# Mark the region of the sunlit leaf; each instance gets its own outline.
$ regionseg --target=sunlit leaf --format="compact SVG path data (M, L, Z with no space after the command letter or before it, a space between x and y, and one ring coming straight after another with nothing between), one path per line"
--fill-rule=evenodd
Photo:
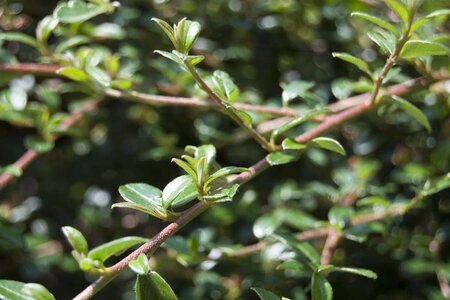
M404 99L397 96L391 96L390 99L408 114L421 124L429 131L427 132L431 132L431 126L428 120L421 110L419 109L411 103Z
M406 42L399 56L404 59L409 59L417 57L425 56L442 55L449 55L449 49L445 46L439 43L426 41L416 40L411 40Z
M88 258L101 261L102 263L106 261L109 257L113 256L117 256L121 254L128 249L136 245L142 244L148 241L147 239L139 237L129 236L131 237L125 237L121 238L108 242L93 249L88 252Z
M325 137L319 137L310 141L310 142L307 144L312 146L317 147L335 152L344 156L346 155L346 151L345 150L339 142L333 139Z
M362 71L370 75L371 73L369 67L369 66L366 62L359 58L353 56L347 53L334 52L332 53L333 57L336 57L340 59L348 62L354 65L360 69Z
M333 296L333 291L331 285L327 279L323 276L316 272L314 272L311 281L311 290L312 300L332 300Z
M74 228L69 226L64 226L66 227L62 227L62 231L65 236L70 244L74 250L81 254L86 254L88 251L88 246L87 242L85 238L81 232Z
M138 275L135 285L136 300L176 300L178 299L173 291L169 285L158 273L152 271L145 275Z

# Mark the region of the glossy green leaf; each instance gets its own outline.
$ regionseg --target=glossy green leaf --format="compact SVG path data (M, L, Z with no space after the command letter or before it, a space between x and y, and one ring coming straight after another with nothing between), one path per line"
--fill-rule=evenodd
M197 181L197 175L196 171L197 167L197 161L188 156L184 156L185 159L193 161L191 162L193 163L189 164L182 160L174 158L173 160L172 158L172 162L176 163L179 167L183 169L186 173L190 175L194 181Z
M164 189L162 193L162 204L165 209L171 207L175 208L183 205L195 199L199 196L196 185L191 176L187 175L183 175L176 178L169 183Z
M397 96L391 96L390 99L403 110L421 124L429 131L427 132L431 132L431 126L428 120L421 110L408 101L404 99Z
M131 237L125 237L114 240L106 243L95 248L88 252L88 258L102 262L102 263L112 256L117 256L121 254L128 249L134 246L147 242L147 239L139 237L129 236Z
M205 184L207 186L214 181L218 179L232 174L236 174L245 172L249 172L249 169L247 168L239 167L229 166L220 169L211 175L209 177Z
M287 246L296 252L296 253L303 262L309 263L308 267L312 269L316 267L316 266L320 264L320 255L317 251L312 245L307 242L298 241L293 235L283 234L276 234L272 235L279 240ZM310 264L313 264L312 268Z
M33 283L28 283L24 285L23 290L24 294L30 297L34 300L55 300L55 297L43 286L39 284Z
M287 106L290 101L296 98L300 97L304 97L308 90L309 90L315 85L311 82L299 80L297 80L287 84L283 83L282 82L281 86L283 90L282 95L283 106Z
M203 197L204 200L216 202L223 202L232 201L239 188L239 184L233 184L233 185L223 188L222 189L213 191L212 193L208 195Z
M52 150L54 146L54 142L52 141L47 141L38 136L34 135L30 135L25 138L25 145L28 149L32 149L39 153L44 153L48 152Z
M300 155L299 151L293 150L285 150L281 151L275 152L268 154L267 159L268 163L272 166L286 164L295 161L299 159Z
M338 227L343 228L345 227L352 216L354 212L353 208L352 207L348 207L334 206L329 210L328 214L328 218L330 222L330 224L340 226Z
M424 187L421 192L422 195L426 196L430 196L439 192L446 189L450 188L450 173L446 173L448 174L439 177L430 179L425 183Z
M201 55L189 55L185 57L185 61L189 63L193 66L197 65L205 59L205 57Z
M395 36L391 34L390 33L380 29L381 30L369 31L368 33L368 37L384 51L385 53L390 54L394 51L396 40Z
M282 207L276 209L274 215L280 220L284 223L288 224L290 226L294 227L299 230L303 230L321 227L322 223L312 216L308 214L302 210L295 208L289 207Z
M350 63L354 65L360 69L362 71L368 74L369 76L371 73L368 64L363 60L359 58L353 56L347 53L335 52L334 53L333 51L332 56L340 59Z
M120 79L122 80L115 80L111 81L111 87L116 88L121 90L126 91L130 90L132 86L132 81L130 80L126 80Z
M88 251L88 244L85 238L81 232L74 228L69 226L64 226L66 227L62 227L62 231L65 236L70 244L74 250L81 254L86 254Z
M198 36L201 30L201 26L199 22L183 19L177 24L175 34L175 38L179 46L179 51L185 54L189 52Z
M35 48L37 47L37 43L36 39L30 36L20 32L0 32L0 42L3 41L10 41L19 42Z
M316 272L314 272L311 281L311 290L312 300L332 300L333 296L333 291L331 285L327 279L323 276Z
M302 116L293 119L282 125L273 131L270 138L271 142L273 143L275 142L277 137L287 131L297 126L318 116L324 114L328 113L331 111L328 109L319 109L321 110L312 111L302 115Z
M62 53L72 48L80 45L90 43L91 39L85 36L75 36L64 40L60 43L59 43L55 49L55 53Z
M77 81L86 81L88 78L87 74L82 70L72 67L64 67L57 70L57 73L62 75L72 80Z
M130 261L128 265L132 271L133 270L136 273L140 275L145 275L149 273L150 272L149 263L148 259L146 255L142 253L142 254L139 255L137 259Z
M406 59L410 59L423 56L444 55L449 55L449 49L445 46L439 43L426 41L416 40L411 40L406 42L400 54L400 58Z
M178 64L178 65L183 66L185 57L180 53L179 52L174 50L171 52L156 50L154 52L163 56L173 61Z
M95 66L91 66L89 65L85 67L85 70L90 79L94 82L98 84L103 87L109 87L111 83L111 78L109 74L100 68Z
M317 147L335 152L344 156L347 154L341 144L337 141L333 139L325 137L319 137L310 141L308 144L314 147Z
M377 279L377 274L371 270L359 268L345 267L338 267L334 266L329 269L329 272L341 272L350 273L365 277L372 279Z
M234 102L239 93L239 89L237 87L234 83L231 77L226 72L220 71L215 71L213 74L212 80L214 85L213 89L218 95L227 100L230 102Z
M61 4L55 9L54 16L58 18L62 23L80 23L88 20L96 16L107 12L107 7L104 5L100 5L92 3L86 3L85 1L77 0L72 0Z
M279 227L282 223L282 220L281 220L274 215L270 214L266 214L257 218L253 225L253 234L258 238L262 238L273 234Z
M21 282L10 280L0 280L0 298L7 300L32 300L32 299L24 294L23 291L25 284Z
M280 300L282 299L275 294L269 291L262 288L254 287L251 289L258 295L261 300Z
M296 140L289 138L287 138L283 140L282 145L283 150L302 150L307 148L307 145L305 144L299 143L295 141Z
M406 24L408 20L408 16L409 14L407 9L406 6L399 1L397 0L385 0L386 3L392 10L398 16L402 22Z
M157 23L160 27L165 33L168 36L172 43L175 48L177 47L177 43L175 37L174 29L166 22L160 19L156 18L152 18L151 20Z
M36 28L36 36L38 41L42 44L46 44L46 42L53 31L58 25L59 21L58 19L52 16L47 16L39 22Z
M377 25L393 33L398 36L400 34L399 33L396 27L387 21L375 16L366 13L360 12L353 12L352 11L351 16L355 16L364 19Z
M146 275L138 275L135 285L136 300L177 300L177 298L170 286L158 273L152 271Z

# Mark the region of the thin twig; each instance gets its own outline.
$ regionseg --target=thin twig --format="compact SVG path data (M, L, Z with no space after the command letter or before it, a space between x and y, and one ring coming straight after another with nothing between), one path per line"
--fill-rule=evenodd
M320 261L322 265L326 265L330 264L331 259L334 252L338 244L340 239L340 235L339 231L334 228L330 228L323 248L322 251Z
M445 299L450 299L450 285L443 271L441 270L437 270L436 273L439 285L441 292Z

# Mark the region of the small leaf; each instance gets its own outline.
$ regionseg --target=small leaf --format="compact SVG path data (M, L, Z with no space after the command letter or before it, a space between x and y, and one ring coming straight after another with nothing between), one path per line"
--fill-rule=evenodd
M299 159L300 155L299 151L291 150L282 150L284 151L273 152L268 155L267 158L268 163L272 166L286 164L295 161Z
M60 21L56 18L52 16L47 16L39 22L36 28L36 35L37 39L41 44L45 44L48 39L50 35L57 26L59 22Z
M287 138L283 140L282 144L282 148L285 150L302 150L307 148L307 145L305 144L299 143L295 141L296 140L289 138Z
M57 70L57 74L60 74L72 80L77 81L86 81L88 78L87 74L82 70L72 67L64 67Z
M345 53L333 52L332 55L333 56L348 62L354 65L360 69L362 71L366 73L370 76L371 74L369 67L367 63L361 59L353 56L347 53Z
M19 177L22 176L23 172L23 170L12 164L5 166L2 170L0 167L0 174L5 173L5 174L9 174L15 177Z
M30 298L24 295L23 290L25 284L21 282L10 280L0 280L0 298L7 300L30 300Z
M176 35L175 37L180 47L182 53L186 54L190 51L201 30L201 26L199 22L183 19L178 23L177 28Z
M406 24L408 20L408 16L409 14L407 8L400 2L396 0L385 0L386 3L392 10L398 16L402 22Z
M212 193L208 195L203 197L204 200L216 202L223 202L232 201L239 187L239 184L232 184L234 185L218 190L216 190Z
M48 152L52 150L54 146L54 142L52 141L47 141L38 136L34 135L30 135L25 138L25 145L28 149L32 149L39 153L43 153Z
M188 164L182 160L174 158L173 160L171 161L175 163L181 168L188 174L192 177L193 181L197 181L197 175L196 171L197 165L197 161L191 157L187 156L182 157L185 158L187 160L192 160L192 163L196 163L194 164L196 165Z
M148 241L147 239L140 237L129 236L131 237L125 237L114 240L106 243L95 248L88 252L88 258L94 260L98 260L103 263L111 256L117 256L121 254L129 248L139 244L142 244Z
M332 300L333 296L333 293L331 285L325 277L316 272L314 272L312 277L311 284L311 288L312 300Z
M332 272L341 272L350 273L358 275L372 279L377 279L377 274L371 270L359 268L343 267L337 267L333 266L327 271Z
M353 12L352 11L351 16L355 16L364 19L377 25L393 33L398 36L400 34L399 33L396 27L391 24L387 21L372 15L361 12Z
M142 253L142 254L139 255L137 259L130 261L128 265L134 272L140 275L145 275L149 273L150 271L150 269L148 265L148 259L146 255Z
M319 115L328 113L331 111L328 109L319 109L321 110L312 111L305 114L301 116L289 121L273 131L270 138L271 142L274 143L276 142L276 138L283 133L301 124L314 118Z
M258 238L262 238L273 234L279 227L282 223L283 222L279 218L274 215L268 214L267 214L257 218L253 225L253 234Z
M402 109L417 121L425 127L428 131L429 132L431 132L431 126L428 120L421 110L419 109L411 103L404 99L397 96L391 96L390 99Z
M62 231L65 236L70 244L74 250L81 254L87 254L88 250L88 246L87 242L85 238L81 232L74 228L69 226L64 226L66 227L62 227Z
M163 56L173 61L179 65L183 67L184 63L185 56L178 52L174 50L171 52L162 51L158 50L155 50L154 52Z
M262 288L254 287L251 289L258 295L261 300L280 300L282 299L275 294L269 291Z
M308 267L312 270L318 266L320 262L320 255L317 251L312 245L307 242L302 242L297 240L294 235L280 234L275 234L274 237L279 240L297 253L297 254L303 262L308 263Z
M325 137L318 137L309 142L308 145L313 145L311 146L317 147L335 152L344 156L346 155L346 152L342 146L339 142L333 139Z
M426 18L431 18L445 16L449 16L450 14L450 9L438 9L431 13L426 16Z
M83 1L77 0L73 0L68 2L60 4L55 10L54 15L57 18L63 23L80 23L88 20L94 17L103 13L107 12L107 6L91 3L87 3Z
M28 283L24 285L23 291L25 295L29 296L34 300L55 300L55 297L43 286L39 284L33 283Z
M275 210L275 216L283 222L290 226L300 230L304 230L313 228L317 228L322 226L322 222L319 221L313 217L302 210L296 208L290 207L282 207Z
M307 91L311 89L314 85L314 83L306 81L297 80L286 84L281 82L281 86L283 90L282 95L283 106L287 106L290 101L298 97L303 97L306 95Z
M85 70L91 80L103 87L109 87L111 83L111 78L109 74L103 70L98 67L89 65L87 66L86 66Z
M169 183L164 189L162 193L162 204L165 209L171 207L175 208L183 205L195 199L199 196L196 185L191 176L187 175L183 175L176 178Z
M214 84L213 90L223 98L227 99L230 102L234 102L239 93L239 89L237 87L234 83L231 77L226 72L220 71L215 71L213 74L212 80Z
M89 43L91 40L91 39L85 36L75 36L67 39L65 39L60 43L59 43L55 49L55 53L62 53L67 50L69 49L80 45Z
M136 300L177 300L177 298L170 286L158 273L152 271L146 275L138 275L135 285Z
M132 81L130 80L115 80L111 81L111 87L116 88L121 90L126 91L130 90L132 86Z
M19 42L35 48L37 47L37 43L36 39L30 36L20 32L0 32L0 42L3 41L10 41Z
M172 43L175 48L177 47L177 44L175 38L175 34L173 28L166 22L160 19L156 18L152 18L151 20L157 23L160 27L165 33L168 36Z
M185 60L193 66L197 65L198 64L203 61L205 57L201 55L188 55L190 56L186 56Z
M449 53L449 49L445 46L439 43L419 40L411 40L406 42L400 54L400 58L407 59L424 56L441 55L446 55Z
M205 186L207 186L214 181L225 176L231 175L232 174L236 174L245 172L249 172L249 169L247 168L230 166L229 167L225 167L220 169L211 175L209 177L207 181L205 182Z
M450 188L450 173L446 173L448 174L439 177L430 179L426 182L422 191L421 192L422 195L426 196L430 196L439 192L446 189Z
M380 30L372 31L368 32L368 37L384 51L385 53L390 54L394 51L396 40L395 36L383 30L379 29Z
M328 218L330 222L330 224L339 226L340 228L344 228L347 224L354 212L354 209L351 207L346 207L334 206L329 210L328 214Z

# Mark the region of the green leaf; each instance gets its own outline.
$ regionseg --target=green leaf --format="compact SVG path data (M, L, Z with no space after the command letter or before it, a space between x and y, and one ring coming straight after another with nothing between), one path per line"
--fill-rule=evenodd
M306 81L297 80L286 84L281 82L281 86L283 90L282 95L283 106L287 106L290 101L298 97L303 97L306 95L307 91L311 89L314 85L314 83Z
M10 41L19 42L35 48L37 47L37 43L36 39L30 36L20 32L0 32L0 42L3 41Z
M431 126L428 120L421 110L419 109L411 103L404 99L397 96L388 97L403 110L421 124L429 131L427 132L431 132Z
M73 0L61 4L55 9L54 16L59 19L63 23L80 23L88 20L96 16L104 13L108 11L107 6L91 3L87 3L83 1L77 0Z
M375 16L361 12L353 12L352 11L351 16L355 16L364 19L377 25L393 33L397 36L399 35L399 32L396 27L391 24L387 21Z
M154 52L163 56L173 61L179 65L184 69L184 61L186 57L186 56L175 50L174 50L171 52L162 51L158 50L155 50Z
M332 272L341 272L350 273L358 275L372 279L377 279L377 274L371 270L359 268L343 267L337 267L333 266L327 271Z
M25 283L23 290L24 294L29 296L34 300L55 300L55 297L43 286L39 284L33 283L27 283L26 285Z
M438 9L431 13L426 16L426 18L431 18L445 16L449 16L450 14L450 9Z
M347 53L335 52L334 53L333 51L332 56L348 62L356 66L357 67L362 71L366 73L370 76L371 74L369 67L367 63L361 59L353 56Z
M279 127L272 132L271 137L270 136L271 143L275 143L276 142L276 138L283 133L299 125L320 115L325 114L331 112L329 109L319 109L321 110L312 111L305 114L292 120L291 120L284 124Z
M85 67L85 70L91 80L96 83L103 87L109 87L111 83L111 78L109 74L103 70L98 67L89 65Z
M67 50L69 49L80 45L89 43L91 40L91 39L85 36L75 36L67 39L65 39L60 43L59 43L55 49L55 53L62 53Z
M111 81L111 87L126 91L130 90L132 86L132 81L130 80L115 80Z
M237 87L234 83L231 77L225 72L218 70L213 73L212 82L213 80L214 85L213 89L221 98L225 98L226 99L230 102L234 102L239 93L239 89Z
M344 156L347 154L341 144L337 141L333 139L325 137L318 137L309 142L308 145L310 145L314 147L317 147L335 152Z
M253 225L253 232L256 238L262 238L273 234L279 227L282 223L282 220L277 217L274 215L270 214L266 214L257 218Z
M166 22L160 19L156 18L152 18L151 20L155 22L156 22L169 38L171 41L174 47L177 48L177 43L175 37L174 29Z
M425 56L442 55L446 55L449 53L449 49L445 46L439 43L419 40L411 40L406 42L400 54L400 58L407 59L411 59L417 57Z
M138 256L138 258L129 262L128 266L136 273L140 275L145 275L149 273L150 271L148 259L146 255L142 253Z
M88 78L87 74L82 70L78 69L74 67L64 67L57 70L57 74L60 74L72 80L77 81L86 81Z
M32 149L39 153L43 153L48 152L52 150L54 146L54 142L52 141L47 141L38 136L34 135L30 135L25 138L25 145L28 149Z
M199 147L195 147L195 152L194 154L196 159L198 160L203 157L206 157L206 162L208 166L208 170L212 168L215 162L216 154L216 150L214 146L210 144L206 144L208 145L203 145Z
M5 174L9 174L15 177L19 177L22 176L23 172L23 170L12 164L10 165L8 165L2 168L0 168L0 174L5 173Z
M385 53L390 54L394 51L396 40L395 36L383 30L379 29L380 30L372 31L368 32L368 37L384 51Z
M205 183L205 186L207 186L214 181L218 179L232 174L236 174L245 172L249 172L250 170L247 168L239 167L229 166L220 169L211 175L210 175L208 179Z
M59 22L60 21L56 18L52 16L47 16L39 22L36 28L36 35L37 39L41 44L45 45L50 35L57 26Z
M179 46L178 50L185 54L188 54L199 34L201 30L201 26L199 22L182 19L176 27L175 34L175 38Z
M138 275L135 285L136 300L178 300L175 294L169 285L158 273L152 271L146 275Z
M289 138L287 138L283 140L282 145L283 150L302 150L308 147L307 146L306 144L299 143L295 141L296 140Z
M181 168L188 174L192 177L193 181L197 181L197 172L196 174L197 161L191 157L189 156L184 156L182 157L189 161L190 159L192 162L192 164L189 164L182 160L174 158L173 160L171 161L175 163ZM195 162L195 166L194 164Z
M259 297L262 300L279 300L282 299L275 294L269 291L262 288L254 287L252 288L251 288Z
M23 294L23 289L25 285L24 283L16 281L10 280L0 280L0 298L7 300L33 300Z
M267 158L268 163L272 166L285 164L298 160L300 156L300 152L299 151L291 150L282 150L284 151L273 152L268 155Z
M197 65L198 64L203 61L205 57L201 55L189 55L185 57L185 61L189 63L193 66Z
M117 256L121 254L129 248L139 244L142 244L148 241L147 239L140 237L131 236L129 237L125 237L114 240L106 243L95 248L88 252L88 258L102 262L102 263L112 256Z
M165 209L171 207L175 208L183 205L195 199L199 196L196 185L191 176L187 175L183 175L176 178L169 183L164 189L162 193L162 204Z
M288 224L288 225L297 228L295 229L303 230L320 227L323 224L315 218L308 214L302 210L291 207L282 207L276 209L274 215L280 220L284 223Z
M351 207L347 207L335 206L330 209L328 213L328 218L330 222L330 224L340 226L338 227L343 228L345 227L352 216L355 210Z
M74 228L69 226L64 226L66 227L62 227L62 231L65 236L70 244L74 250L81 254L87 254L88 250L88 244L85 238L81 232Z
M400 1L394 0L385 0L386 3L392 10L398 16L402 22L406 24L408 21L408 16L409 14L407 9Z
M439 177L430 179L425 183L424 187L421 192L422 195L426 196L430 196L439 192L446 189L450 188L450 173L446 173L448 174Z
M311 284L311 288L312 300L332 300L333 296L333 293L331 285L325 277L316 272L314 272L312 277Z
M212 193L208 195L203 197L204 200L216 202L221 202L232 201L240 185L238 184L234 184L230 186L223 188L222 189L213 191Z
M302 261L309 264L308 266L312 269L320 264L320 255L317 251L312 245L307 242L302 242L297 240L294 235L282 234L275 234L274 237L279 240L290 248L295 251ZM312 268L310 264L313 264Z

